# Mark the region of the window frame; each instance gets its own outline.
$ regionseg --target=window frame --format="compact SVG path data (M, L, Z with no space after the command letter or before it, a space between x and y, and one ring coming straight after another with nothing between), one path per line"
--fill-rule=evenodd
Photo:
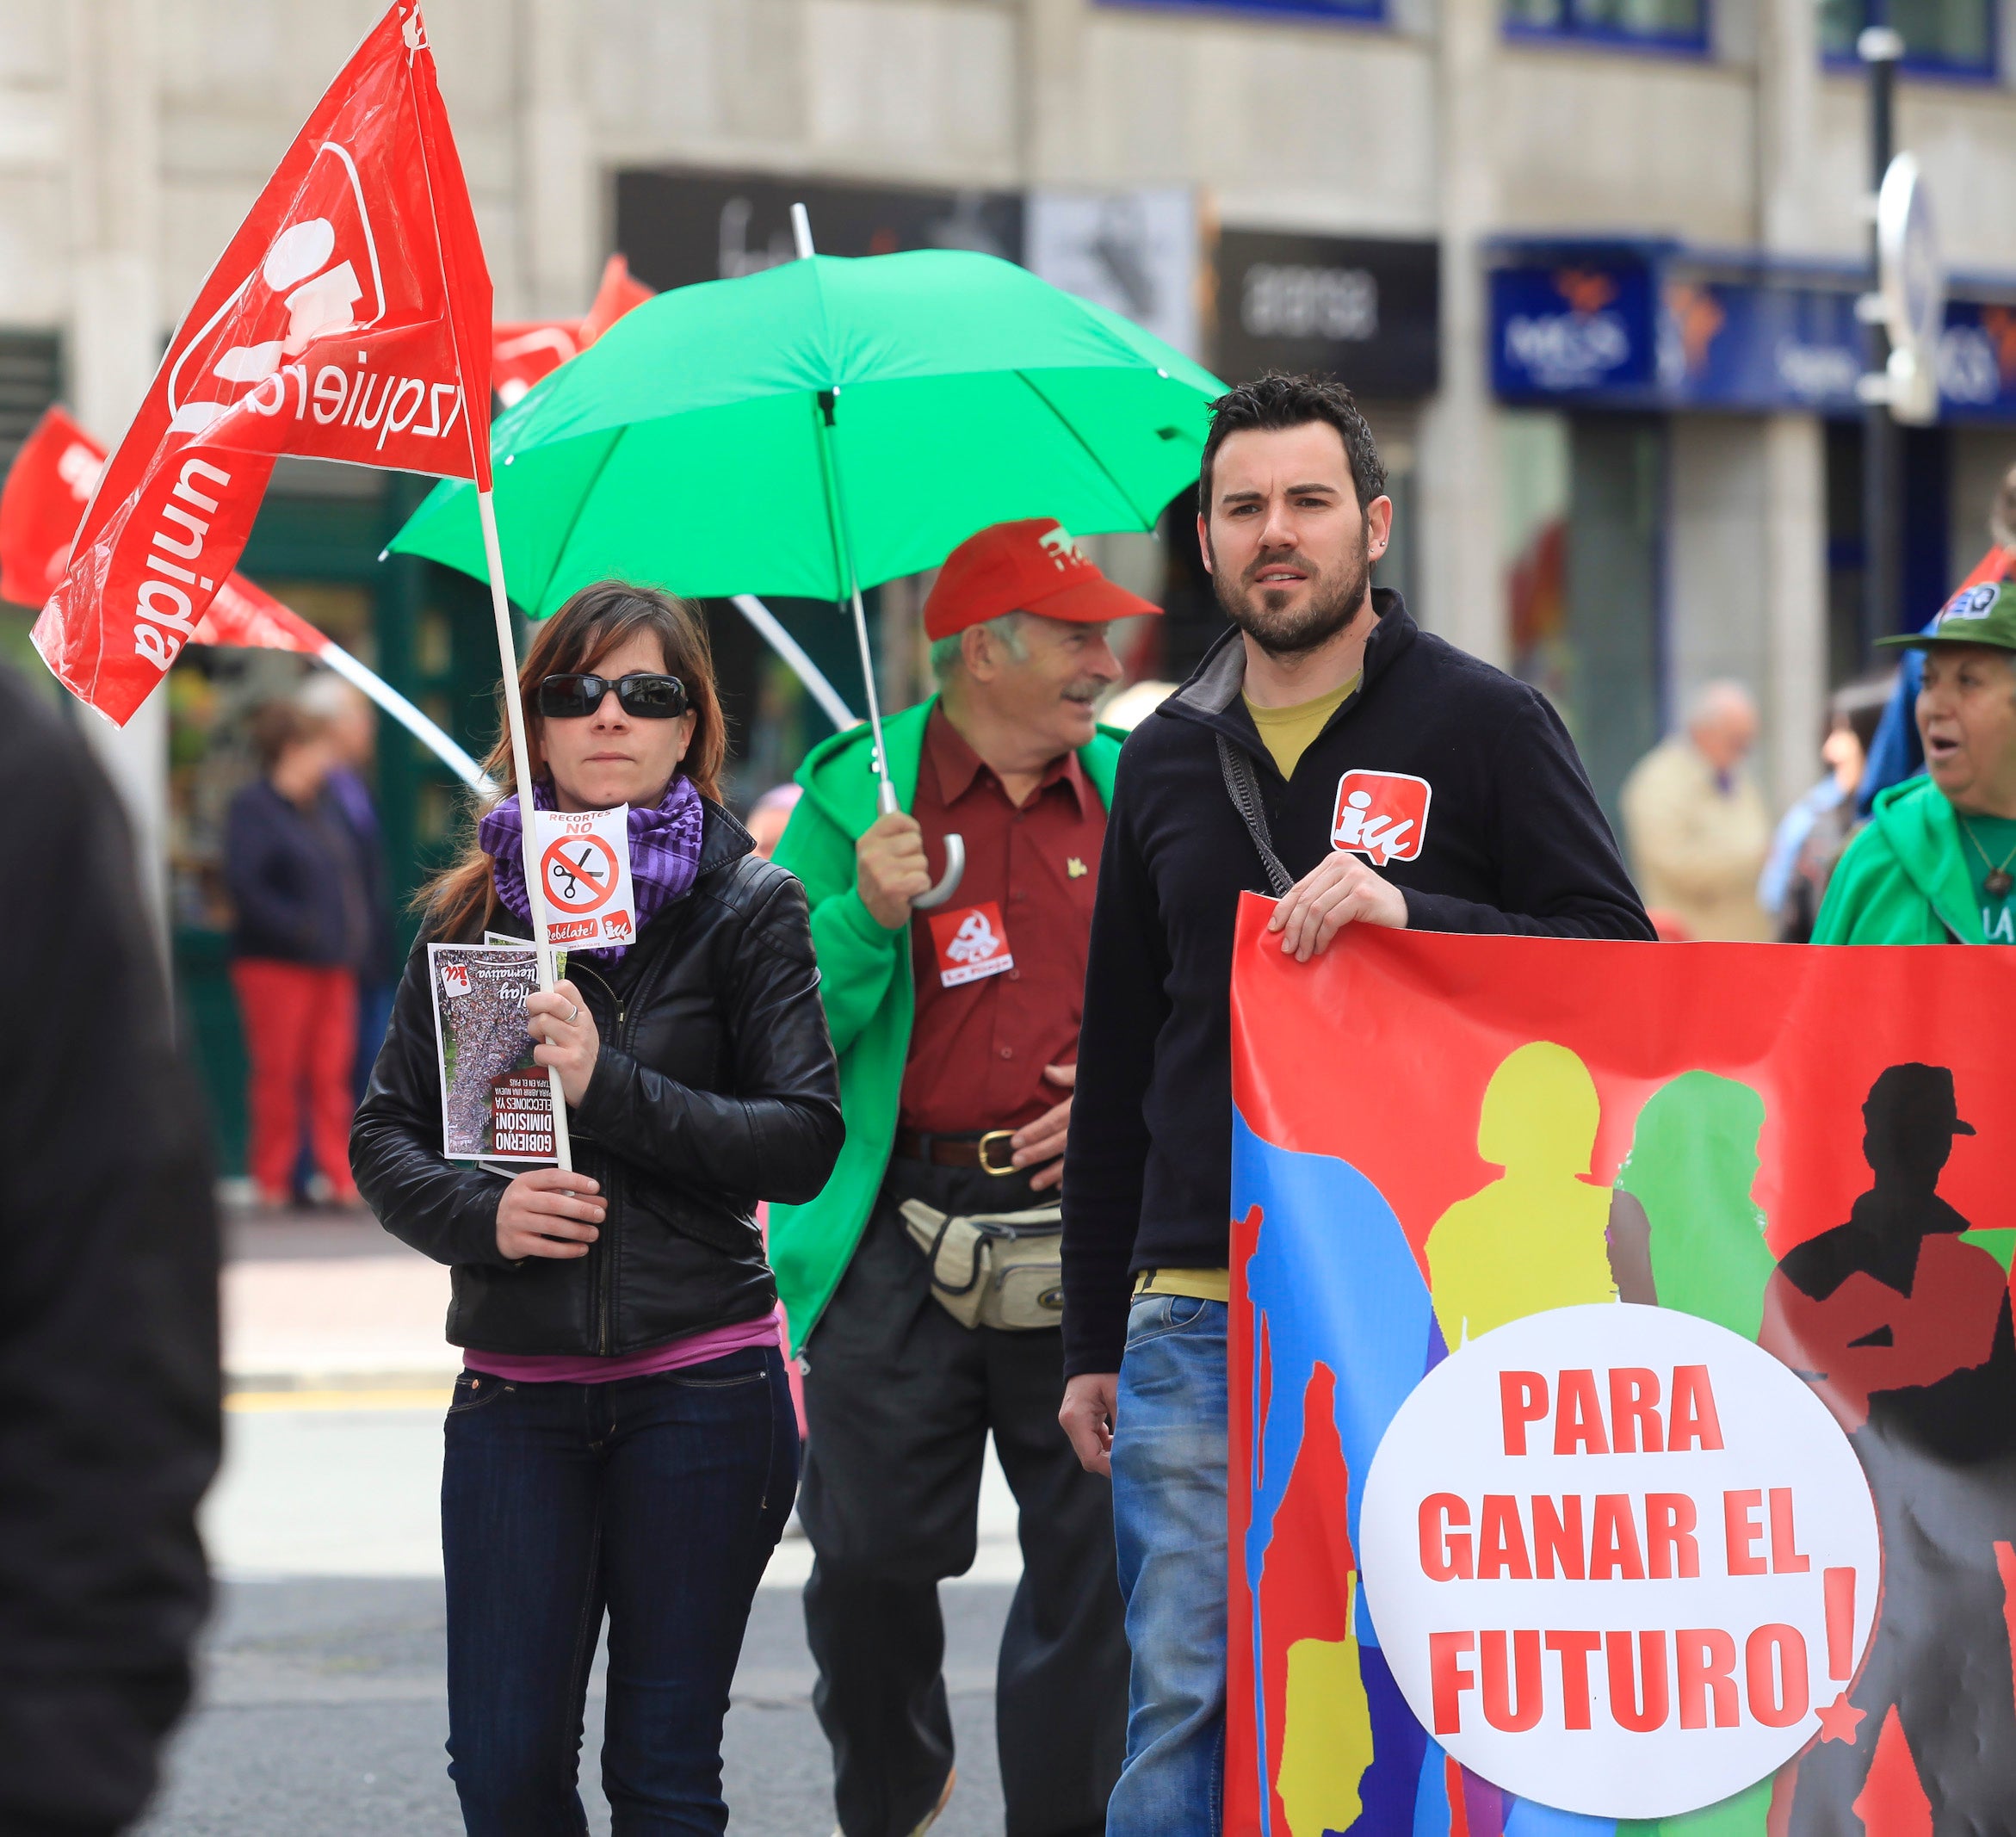
M1979 64L1957 62L1908 51L1896 66L1900 73L1916 78L1972 86L1998 86L2001 84L2002 9L1998 0L1979 0L1986 13L1987 42L1984 60ZM1866 68L1854 51L1834 52L1822 48L1820 54L1823 70L1831 75L1860 75ZM1862 0L1864 29L1868 22L1869 0Z
M1390 0L1353 0L1353 3L1340 6L1335 0L1092 0L1093 5L1104 9L1159 13L1215 15L1221 18L1282 24L1326 24L1357 28L1389 27L1394 23Z
M1710 59L1714 54L1712 0L1700 0L1700 26L1694 33L1638 33L1615 27L1566 23L1549 27L1505 16L1500 1L1500 34L1506 41L1532 46L1572 46L1694 60ZM1564 13L1569 0L1563 0Z

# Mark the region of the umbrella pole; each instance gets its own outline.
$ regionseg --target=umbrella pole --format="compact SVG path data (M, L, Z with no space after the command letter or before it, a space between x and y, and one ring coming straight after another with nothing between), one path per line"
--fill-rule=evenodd
M832 500L832 518L850 601L879 786L877 807L882 815L896 813L901 808L889 771L863 602L850 535L844 491L833 439L838 385L819 393L820 438ZM962 838L955 832L944 838L948 866L937 882L911 903L915 909L931 909L943 904L955 890L964 873L965 855ZM809 260L814 252L808 213L803 203L793 203L790 213L797 258Z
M881 815L895 813L901 808L889 771L863 597L850 540L843 484L832 440L838 388L819 394L820 426L827 475L832 484L834 528L846 585L849 590L879 782L878 807ZM911 902L913 909L928 910L943 905L957 888L964 873L965 854L962 836L949 832L944 838L947 859L945 871L935 885Z
M479 490L477 495L503 675L504 696L522 823L522 856L532 921L538 987L550 993L555 985L553 952L547 940L547 912L539 868L529 745L518 683L518 667L492 492ZM553 1108L553 1133L556 1162L561 1169L572 1171L572 1160L560 1074L557 1067L547 1067Z
M881 717L863 601L848 526L845 498L833 442L838 387L819 393L819 430L825 467L832 494L832 521L843 576L842 584L850 597L879 786L878 802L881 814L895 813L900 807L887 767Z

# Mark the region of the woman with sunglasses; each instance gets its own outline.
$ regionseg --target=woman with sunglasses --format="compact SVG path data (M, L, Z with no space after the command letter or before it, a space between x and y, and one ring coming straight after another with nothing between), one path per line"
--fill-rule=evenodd
M776 1294L753 1215L758 1200L808 1200L823 1186L843 1141L837 1079L800 883L761 857L717 796L725 737L705 634L689 608L659 593L611 583L583 590L541 628L521 674L537 803L568 812L627 806L639 926L628 946L570 952L563 980L527 1001L538 1061L560 1072L576 1166L504 1175L446 1159L425 941L530 935L510 748L501 740L488 765L504 789L460 863L436 881L351 1143L358 1185L390 1232L454 1269L448 1337L466 1351L446 1423L442 1514L448 1617L450 1769L472 1835L584 1832L577 1780L585 1685L605 1611L610 1656L602 1777L618 1834L723 1831L720 1739L751 1596L793 1505L799 1443L773 1316Z

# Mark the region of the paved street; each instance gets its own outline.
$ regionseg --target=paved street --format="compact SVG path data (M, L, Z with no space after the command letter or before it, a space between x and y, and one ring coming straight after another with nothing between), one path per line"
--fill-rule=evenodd
M219 1609L206 1643L201 1704L173 1744L169 1779L145 1837L446 1837L461 1828L442 1747L447 1727L437 1518L441 1415L455 1359L439 1339L447 1272L402 1250L369 1224L269 1217L235 1225L226 1290L226 1362L232 1387L225 1470L207 1506L206 1536L220 1580ZM781 1545L758 1596L734 1688L725 1752L732 1828L750 1837L824 1837L832 1828L830 1762L809 1704L813 1675L798 1600L810 1553L795 1533ZM961 1785L941 1829L950 1837L977 1837L1002 1829L992 1730L993 1656L1018 1565L1013 1502L991 1459L983 1500L981 1553L971 1575L943 1590ZM595 1788L603 1690L599 1660L588 1707L584 1776L591 1830L608 1831L608 1812Z

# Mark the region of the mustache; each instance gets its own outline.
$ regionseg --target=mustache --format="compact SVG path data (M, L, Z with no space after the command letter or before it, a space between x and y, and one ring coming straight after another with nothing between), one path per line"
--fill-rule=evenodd
M1320 570L1301 555L1299 551L1290 549L1263 555L1250 564L1242 577L1245 584L1251 584L1256 582L1259 574L1269 568L1285 566L1292 566L1301 570L1312 579L1320 577Z
M1067 685L1061 693L1062 700L1079 704L1088 705L1097 702L1109 686L1103 679L1087 677L1076 680Z

